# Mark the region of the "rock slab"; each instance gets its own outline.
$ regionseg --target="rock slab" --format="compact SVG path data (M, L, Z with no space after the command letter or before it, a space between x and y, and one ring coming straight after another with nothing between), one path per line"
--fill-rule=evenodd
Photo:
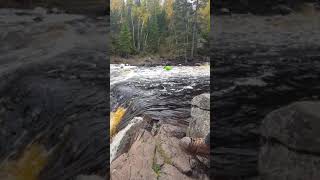
M114 160L111 164L110 173L111 171L111 180L145 179L152 180L160 179L173 180L183 179L187 180L200 179L209 179L207 173L207 169L203 169L199 161L192 156L182 150L179 145L179 139L182 135L183 128L168 124L163 124L158 129L158 133L154 135L150 132L142 128L137 131L137 135L135 140L128 152L121 155Z

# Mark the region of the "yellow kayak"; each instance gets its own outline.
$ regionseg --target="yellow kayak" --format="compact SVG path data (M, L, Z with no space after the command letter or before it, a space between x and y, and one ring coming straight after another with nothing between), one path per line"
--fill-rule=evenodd
M110 120L110 137L113 137L116 133L117 128L123 117L126 111L126 109L122 107L118 107L116 111L115 112L111 112L110 117L111 117Z

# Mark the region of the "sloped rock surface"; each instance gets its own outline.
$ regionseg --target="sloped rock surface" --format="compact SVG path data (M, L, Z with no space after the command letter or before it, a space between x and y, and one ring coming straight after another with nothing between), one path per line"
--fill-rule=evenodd
M319 101L313 102L304 101L294 103L286 107L281 108L270 113L263 121L261 128L262 135L265 139L265 142L261 149L259 156L259 171L262 180L270 180L293 179L291 180L306 179L315 180L320 178L320 174L318 170L320 167L320 155L319 142L320 136L319 132L320 124L320 117L319 112L320 105Z
M148 131L141 129L138 133L136 140L132 145L127 153L125 153L120 156L111 163L111 179L122 179L124 180L132 178L143 179L166 179L170 180L181 179L208 179L204 168L199 165L200 162L193 157L182 150L179 146L179 138L184 135L181 134L182 130L181 127L166 124L164 124L159 127L158 133L154 136ZM192 163L193 161L197 162Z
M138 135L136 143L133 143L128 153L122 155L112 162L110 170L111 174L111 179L115 180L120 179L118 180L133 179L156 179L156 176L152 169L153 161L154 154L156 145L150 133L144 130L141 130Z

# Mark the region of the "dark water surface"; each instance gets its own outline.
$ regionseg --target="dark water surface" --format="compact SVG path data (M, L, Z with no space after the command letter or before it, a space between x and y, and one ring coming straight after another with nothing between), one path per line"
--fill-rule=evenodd
M284 52L277 56L256 56L245 54L240 54L230 55L226 54L216 55L214 59L215 68L211 71L214 82L212 97L214 100L213 108L214 112L214 119L211 123L213 130L212 134L213 150L213 158L211 159L212 173L217 176L228 177L235 179L242 177L253 176L258 174L258 156L260 145L260 124L264 117L272 111L296 101L309 100L319 100L320 96L320 88L319 84L320 74L320 66L319 55L309 50L305 50L306 53L301 53L302 49L286 53Z
M79 15L61 14L40 14L32 10L0 9L0 32L1 36L0 49L0 163L0 179L33 180L67 180L74 179L81 174L93 174L105 176L108 165L108 112L108 97L106 97L106 88L108 64L106 51L107 43L107 17L91 18Z
M117 107L121 106L127 108L126 114L119 127L119 130L125 127L128 122L135 116L146 115L156 122L159 121L169 123L185 125L188 124L187 120L190 116L191 104L191 99L195 96L210 91L209 66L205 67L196 66L192 67L186 67L178 66L173 68L172 72L163 70L163 67L137 67L129 70L134 73L123 75L119 72L116 72L117 66L113 67L111 66L111 76L111 92L110 96L111 102L110 106L112 111L115 111ZM120 82L127 77L131 77L126 80ZM120 68L119 71L127 71ZM118 78L122 76L124 78Z

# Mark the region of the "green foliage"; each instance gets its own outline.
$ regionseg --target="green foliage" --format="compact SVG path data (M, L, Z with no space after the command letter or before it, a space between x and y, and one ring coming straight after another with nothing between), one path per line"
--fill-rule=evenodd
M128 25L125 22L122 26L120 33L119 42L119 51L121 55L121 56L125 56L127 57L132 51L132 37L130 32L129 29Z
M153 52L154 53L158 51L159 39L159 29L157 19L157 17L153 16L149 23L148 32L149 36L148 41L148 46L147 48L149 52Z
M152 168L156 174L157 177L159 177L161 173L161 166L158 164L154 163Z

